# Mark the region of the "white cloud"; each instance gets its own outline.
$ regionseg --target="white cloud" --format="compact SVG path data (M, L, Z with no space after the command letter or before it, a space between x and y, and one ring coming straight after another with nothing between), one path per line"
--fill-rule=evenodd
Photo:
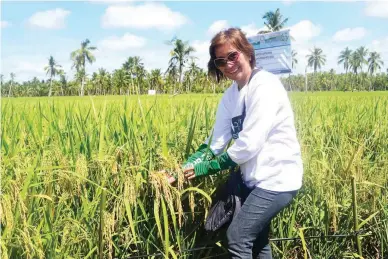
M287 6L291 5L294 1L295 3L295 0L283 0L282 3Z
M63 8L57 8L55 9L46 11L38 12L32 15L28 20L28 22L29 26L42 28L47 29L61 29L65 27L65 21L66 17L70 14L70 11L62 9Z
M1 61L2 67L1 73L6 77L12 72L16 74L16 80L19 82L30 80L36 76L39 80L47 78L44 68L48 63L48 59L51 54L60 65L61 65L69 80L74 80L75 68L72 69L72 62L70 59L70 53L80 47L80 39L66 39L59 38L55 40L46 42L39 45L27 42L20 45L7 46ZM100 68L104 68L111 73L116 69L121 68L122 64L131 56L139 56L142 60L146 69L149 70L156 68L160 68L164 72L167 68L171 46L161 43L156 46L147 46L136 48L127 48L123 51L119 51L112 46L108 47L99 44L105 39L101 39L101 41L91 42L91 46L96 46L97 50L92 51L97 60L92 64L86 63L86 72L89 77ZM120 39L125 38L124 35L116 35ZM57 41L59 45L52 44ZM108 37L107 39L111 39L114 37Z
M372 1L366 3L365 14L368 16L377 17L388 18L388 2L386 1L378 1L372 2Z
M260 31L264 31L269 29L265 26L259 28L254 24L256 23L252 23L247 25L241 26L241 30L246 33L246 36L249 37L255 35Z
M161 43L157 47L153 46L145 46L139 49L129 48L123 52L115 51L111 49L106 49L100 48L95 52L96 62L91 65L88 65L87 70L88 75L90 75L101 67L106 68L110 73L117 69L121 68L122 64L131 56L140 56L145 68L149 71L152 69L160 69L163 73L166 71L170 57L171 46ZM211 41L202 41L196 40L189 43L196 51L191 55L196 57L195 61L199 67L206 69L209 57L208 50Z
M146 39L129 33L125 33L122 37L112 36L102 40L99 42L98 46L101 46L102 49L104 49L116 51L121 51L130 49L135 48L140 48L144 46L146 42Z
M343 68L337 64L338 57L339 53L347 46L335 43L324 41L326 42L308 42L301 44L293 46L293 50L297 51L297 58L298 62L294 69L294 74L304 74L307 64L307 58L306 56L310 54L314 47L321 48L323 53L326 57L326 62L324 66L322 66L321 71L329 71L330 69L334 69L338 72L342 72ZM308 67L307 70L308 73L313 72L312 68Z
M387 37L377 40L373 40L371 44L369 44L366 46L369 51L374 51L378 52L381 56L382 61L384 62L384 67L386 67L381 69L383 70L384 72L387 67L388 69L388 47L387 49L388 43L388 35Z
M297 51L298 55L297 54L298 63L295 68L294 74L304 74L307 63L306 55L310 54L310 50L311 50L315 47L321 48L325 56L326 54L326 62L320 71L328 71L333 68L337 73L344 73L345 71L342 65L338 65L338 57L343 50L347 47L352 50L355 50L361 46L365 46L370 51L376 51L380 54L384 64L382 71L385 71L388 65L388 50L386 47L388 44L388 37L372 41L368 44L363 45L359 44L350 42L334 42L329 40L325 41L308 42L306 43L295 45L293 46L293 50ZM307 68L308 73L313 72L313 68ZM366 66L363 69L365 72Z
M0 28L3 29L11 26L11 23L7 21L0 21Z
M155 28L164 30L177 28L188 22L188 20L185 16L178 12L173 11L163 4L157 3L146 3L141 5L114 5L107 8L102 18L102 27L107 28L117 28L121 27L128 28L141 28L139 29Z
M296 42L306 42L319 35L320 35L321 31L321 26L313 24L310 20L303 20L298 23L290 27L290 32L291 36L295 39Z
M212 23L208 30L208 35L210 35L212 36L224 29L227 29L229 26L228 22L225 20L219 20Z
M121 68L123 63L131 56L139 56L145 68L149 71L152 69L160 68L163 73L167 68L169 59L170 46L161 46L157 49L152 48L132 49L128 49L125 53L109 50L98 50L95 52L96 62L91 65L88 65L87 70L88 76L97 71L101 67L112 73L116 69Z
M336 32L333 37L333 40L337 42L346 41L350 41L362 39L366 34L366 29L362 27L358 27L354 28L347 28Z
M3 64L7 64L7 66L2 66L2 72L5 76L9 76L10 72L15 74L15 81L21 82L33 79L34 76L40 79L47 79L46 73L44 69L48 62L48 58L41 55L13 55L5 58L2 61ZM59 62L62 66L64 64Z
M372 51L383 52L388 54L388 48L387 50L388 42L388 36L384 38L379 40L373 40L371 44L367 47Z
M70 53L80 47L80 39L73 39L65 37L57 37L53 36L52 38L48 38L40 42L36 42L36 40L30 39L11 45L7 44L3 45L3 55L1 60L2 64L2 73L6 76L12 72L16 74L16 78L17 82L29 80L36 76L39 79L47 79L46 73L43 68L48 64L48 60L51 54L57 63L62 66L62 69L67 73L68 77L72 79L73 72L71 70L72 62L70 59ZM93 47L95 45L92 41Z
M295 65L293 73L296 74L304 74L307 63L306 55L310 54L310 50L315 46L320 47L325 44L318 43L313 41L314 38L320 35L321 31L321 26L315 24L309 20L301 20L301 21L292 26L284 29L290 29L290 34L294 39L294 41L291 41L292 49L297 52L297 57L298 63ZM307 71L310 72L310 70L308 67ZM324 54L327 54L324 50Z
M89 0L87 1L93 3L108 4L125 3L129 3L137 1L135 0Z
M210 42L206 41L199 41L198 40L194 41L191 45L195 50L195 53L207 53L208 55L210 44Z
M310 50L312 50L315 46L322 49L323 52L326 56L326 64L322 67L322 71L328 71L333 68L338 73L345 72L343 66L344 65L338 65L338 57L343 50L347 47L352 50L356 50L358 48L363 45L352 42L336 42L328 40L326 41L321 41L307 42L300 44L294 44L293 49L297 51L298 55L297 54L298 63L296 66L294 73L299 74L297 73L304 74L305 68L307 64L307 60L306 55L310 54ZM369 43L364 45L370 51L376 51L380 54L382 59L384 63L384 71L388 64L388 49L385 47L388 46L388 35L384 38L374 40ZM307 72L313 72L312 68L308 68ZM366 68L365 66L364 72Z
M210 41L201 41L195 40L197 41L192 41L194 42L190 44L196 51L192 54L197 58L195 61L198 65L200 67L205 69L207 68L207 64L209 60L210 54L209 56L209 51Z

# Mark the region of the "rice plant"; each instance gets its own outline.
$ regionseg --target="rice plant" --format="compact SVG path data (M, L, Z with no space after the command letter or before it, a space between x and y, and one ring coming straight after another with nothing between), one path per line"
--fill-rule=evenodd
M196 149L211 131L220 95L192 95L173 96L88 97L25 98L3 100L1 106L1 252L2 258L122 258L149 254L166 258L204 258L224 253L225 249L221 238L213 238L203 230L203 223L211 201L212 194L219 183L225 179L225 174L185 182L182 176L180 165L188 155ZM303 188L299 192L295 201L273 220L271 238L301 237L295 241L271 242L275 258L360 258L354 238L325 238L310 239L307 237L353 232L353 217L351 180L355 177L357 186L358 225L362 231L360 241L364 258L385 258L388 254L388 209L387 205L388 171L388 96L386 93L291 93L297 129L302 148L305 171ZM163 171L172 172L178 175L178 183L170 187Z

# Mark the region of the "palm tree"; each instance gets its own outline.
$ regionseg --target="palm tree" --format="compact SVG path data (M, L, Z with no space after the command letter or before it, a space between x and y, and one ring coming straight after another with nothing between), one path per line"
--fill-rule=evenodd
M313 67L314 71L314 86L315 84L315 75L318 68L321 69L321 66L325 64L326 60L326 55L324 55L322 49L320 48L314 47L314 49L309 51L311 51L311 54L306 56L308 59L308 65L309 67Z
M358 70L359 68L362 74L362 68L364 64L367 64L367 60L366 57L368 54L368 50L363 46L361 47L360 47L354 51L350 59L350 64L352 68L355 75L356 82L358 82ZM362 85L363 87L364 78L361 73L362 84L359 86L359 90L361 90Z
M8 94L8 96L9 98L12 94L12 89L14 81L16 75L12 72L10 74L11 81L10 79L10 86Z
M356 76L358 73L358 69L361 68L362 64L360 57L357 52L353 52L350 57L349 64L349 68L351 68L354 74L355 72Z
M4 85L5 87L4 82L4 75L2 74L0 74L0 87L1 93L0 91L1 95L5 95L5 89Z
M136 83L139 89L140 89L140 93L144 92L144 89L140 88L144 86L144 82L147 72L145 69L144 65L140 57L135 57L134 62L134 75L136 79Z
M340 52L340 56L338 58L338 64L343 64L346 73L347 75L348 70L350 67L350 61L352 53L352 49L351 51L347 46L344 50Z
M86 82L85 83L86 76L85 69L80 69L76 72L75 77L75 82L82 84L81 85L81 89L79 89L79 95L82 96L83 96L83 86Z
M141 58L138 56L134 56L132 57L128 57L127 61L123 64L122 68L131 76L134 78L136 78L140 70L144 69L144 65Z
M294 50L292 50L291 55L291 66L293 70L295 66L297 63L298 65L297 55L298 53ZM291 76L290 78L291 73L289 73L289 87L292 92Z
M175 93L175 89L176 83L178 80L178 70L177 66L172 66L168 68L169 69L165 72L165 76L167 73L166 80L169 84L167 85L173 85L173 93Z
M58 74L60 78L59 80L62 94L63 97L65 92L65 91L67 88L67 83L66 74L63 70L59 70L61 71L58 71Z
M294 65L297 64L298 64L297 55L299 54L294 50L293 49L291 53L292 63L292 68L294 68Z
M129 77L131 81L132 85L132 87L141 85L142 82L145 74L145 70L144 65L141 58L138 56L134 56L132 57L128 57L127 61L122 65L122 70L126 71L127 77ZM139 88L137 88L137 92L140 93ZM134 83L135 80L135 85Z
M191 57L191 61L188 67L187 74L187 83L186 90L187 92L191 92L191 89L195 80L195 79L199 73L201 69L198 66L195 62L195 58L193 57Z
M98 93L98 74L97 72L93 72L92 76L91 77L91 82L94 90L94 94L97 95Z
M263 16L262 18L266 21L264 23L268 30L269 31L261 31L257 33L260 34L271 32L279 31L284 28L284 27L288 20L288 18L283 19L283 15L280 12L279 8L277 8L275 12L271 11L266 12Z
M118 89L118 93L121 95L122 94L122 90L128 85L128 76L126 75L126 71L123 69L117 69L113 72L113 76L112 78L114 87ZM129 94L129 88L127 88L127 94Z
M179 83L182 83L183 77L182 79L183 71L184 67L192 53L196 51L195 50L194 48L188 45L188 42L183 42L182 40L174 38L171 42L172 43L174 47L170 54L171 55L171 59L169 61L168 71L177 67L178 68L179 76ZM175 93L175 88L174 91Z
M321 69L321 66L325 64L326 62L326 55L324 55L322 49L320 48L314 47L314 49L309 51L311 51L311 54L306 56L308 59L308 66L314 68L314 72L315 74L318 68Z
M109 73L103 68L99 68L97 78L97 84L99 87L99 94L106 94L106 90L109 90Z
M362 66L362 63L359 55L356 51L352 53L350 58L349 63L350 68L354 74L354 80L351 81L351 88L353 92L353 82L357 83L358 68L359 70Z
M52 81L58 73L61 67L61 66L57 64L53 57L54 56L50 56L48 60L49 62L47 66L43 69L46 71L46 75L50 74L50 81L49 92L48 97L51 97L52 91Z
M329 72L330 76L330 90L334 89L335 91L336 89L336 84L337 86L336 80L337 82L335 74L337 73L335 71L332 67L332 70L331 68Z
M370 52L369 59L368 57L368 61L369 67L368 65L368 70L370 73L371 77L373 77L374 73L378 70L382 68L380 67L384 65L384 63L381 59L381 57L379 53L375 52ZM374 90L374 87L372 87L372 90Z
M156 91L161 90L161 87L163 83L162 74L161 69L152 69L149 75L149 81L151 89L155 89Z
M375 52L371 52L370 51L368 60L369 67L368 65L368 70L370 73L372 75L384 65L384 63L381 59L381 57L379 53Z
M96 60L93 54L92 55L92 51L97 49L97 48L93 46L89 46L90 42L89 39L84 40L86 41L81 42L81 48L72 52L71 53L71 58L73 62L73 66L71 67L75 67L77 72L78 76L81 76L81 88L80 95L83 96L84 94L84 89L86 73L86 63L87 61L90 65L91 64Z
M387 78L388 80L388 67L386 70ZM387 84L385 84L385 92L387 89Z
M356 51L356 52L359 57L360 63L361 61L361 65L360 67L362 73L362 66L365 64L367 64L367 60L368 50L363 46L359 47Z
M344 50L340 52L340 56L338 58L338 63L336 64L343 64L344 66L346 76L345 79L345 85L347 84L348 76L348 71L351 67L351 63L350 63L352 56L352 50L350 50L347 46Z

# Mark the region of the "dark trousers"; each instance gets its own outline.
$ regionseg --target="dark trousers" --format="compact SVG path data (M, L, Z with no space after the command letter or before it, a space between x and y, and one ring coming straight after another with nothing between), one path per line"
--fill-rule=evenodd
M281 210L289 204L296 195L298 191L282 192L278 192L262 189L257 187L251 191L237 215L233 219L227 230L227 239L230 258L235 259L252 259L253 257L261 259L271 259L272 255L269 240L270 220L275 217Z

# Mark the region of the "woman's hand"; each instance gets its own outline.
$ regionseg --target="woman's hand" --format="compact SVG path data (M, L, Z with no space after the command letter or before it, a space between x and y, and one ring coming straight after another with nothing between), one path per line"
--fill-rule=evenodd
M169 184L171 185L172 184L175 182L176 182L175 176L174 178L171 174L170 174L164 170L160 172L164 173L167 179Z
M172 176L168 174L167 175L169 184L171 185L172 184L177 181L176 180L173 176Z
M194 179L195 177L194 167L188 167L190 168L185 168L184 171L184 175L185 179L190 180Z

